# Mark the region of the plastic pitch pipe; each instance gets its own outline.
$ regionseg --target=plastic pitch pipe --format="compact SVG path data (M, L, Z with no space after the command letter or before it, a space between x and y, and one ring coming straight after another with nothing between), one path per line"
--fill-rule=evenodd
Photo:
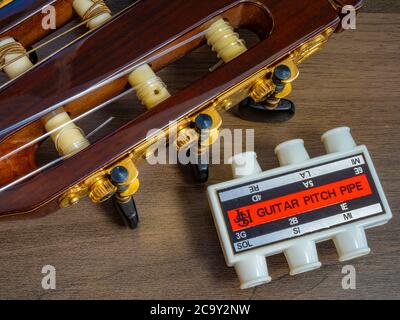
M253 287L271 281L267 266L266 257L283 252L288 262L291 276L316 269L321 266L315 244L332 238L337 249L340 261L345 261L365 255L370 252L365 233L365 229L386 223L392 216L391 212L368 151L365 146L357 146L348 127L342 127L327 132L321 137L327 154L311 160L302 140L298 139L285 142L276 147L275 151L281 167L263 173L257 159L257 155L253 152L238 154L231 159L234 180L210 186L208 190L208 197L227 265L235 267L242 289Z

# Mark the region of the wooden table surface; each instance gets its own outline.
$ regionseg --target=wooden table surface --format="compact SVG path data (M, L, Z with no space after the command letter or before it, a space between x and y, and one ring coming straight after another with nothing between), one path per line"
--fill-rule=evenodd
M255 147L264 170L278 166L273 151L275 145L288 139L303 138L311 156L318 156L324 152L319 136L327 130L342 125L351 126L356 141L369 147L394 216L389 224L366 231L372 251L370 255L350 262L357 270L357 290L343 290L341 284L343 263L339 263L336 251L331 241L318 244L318 251L323 266L318 270L293 277L288 274L288 267L283 255L268 257L269 268L273 281L269 284L242 291L234 270L225 264L206 197L206 186L190 184L178 166L143 164L140 168L142 186L135 199L141 216L140 228L134 232L120 225L110 205L94 205L85 200L77 206L40 219L0 223L0 298L59 299L119 298L134 299L317 299L400 298L400 231L398 210L400 206L400 115L399 111L400 91L400 5L398 0L374 1L370 0L358 18L357 30L335 35L324 50L304 63L292 97L298 108L297 116L290 122L278 125L256 124L240 120L230 113L224 115L224 128L255 129ZM162 73L171 90L177 90L203 68L213 63L212 55L202 49ZM54 265L57 271L57 290L44 291L41 286L43 265ZM209 185L231 179L229 165L212 165ZM126 98L115 106L121 117L135 107L130 98ZM130 1L110 1L114 10Z

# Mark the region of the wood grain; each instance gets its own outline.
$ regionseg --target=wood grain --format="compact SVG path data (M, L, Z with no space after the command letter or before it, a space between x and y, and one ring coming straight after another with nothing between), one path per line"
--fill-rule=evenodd
M190 184L178 166L151 166L145 163L141 168L142 187L136 198L141 215L141 227L133 232L120 225L109 204L97 206L86 201L77 206L37 220L6 222L0 223L0 298L57 299L119 298L136 299L164 298L169 299L311 299L399 298L400 232L398 213L400 205L400 154L398 149L400 116L398 110L400 75L398 54L400 47L400 10L390 12L382 1L370 1L359 17L357 30L336 35L323 51L304 63L292 97L298 108L298 114L290 123L275 125L255 124L243 121L230 114L224 115L224 127L256 130L255 146L263 169L278 166L273 154L273 146L285 140L300 137L304 139L311 155L316 157L324 152L319 137L326 130L344 124L350 126L357 141L368 146L374 161L393 212L394 218L389 224L368 231L367 235L372 252L369 256L351 262L357 270L357 290L342 290L341 285L343 264L339 263L332 242L318 244L319 254L323 265L319 270L293 277L289 276L287 264L282 255L267 258L273 280L270 284L245 291L238 290L238 281L233 269L226 267L206 199L206 186ZM201 74L204 68L216 61L204 48L163 72L162 76L174 92ZM41 287L41 268L49 263L57 268L57 290L45 292ZM226 165L216 165L211 168L210 184L230 179L230 168ZM131 96L116 104L114 116L118 119L138 105Z

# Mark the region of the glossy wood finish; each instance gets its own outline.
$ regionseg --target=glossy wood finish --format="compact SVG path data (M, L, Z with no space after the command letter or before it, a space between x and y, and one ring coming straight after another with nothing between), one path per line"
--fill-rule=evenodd
M40 12L43 7L50 4L54 4L55 0L14 0L4 7L0 9L0 19L1 23L0 28L0 33L4 33L28 18L37 13Z
M118 224L111 204L97 205L84 201L78 205L37 220L0 222L0 299L211 299L278 299L343 299L400 299L400 274L397 267L400 263L400 149L400 115L398 111L400 98L400 72L392 72L398 68L400 36L400 2L396 0L369 0L357 19L357 30L334 36L324 49L302 64L301 73L291 97L298 107L297 116L287 124L268 125L239 120L231 113L224 113L224 129L255 129L255 146L261 166L265 170L276 167L278 163L273 154L274 146L288 139L303 138L311 156L318 156L324 153L319 137L323 131L345 124L350 126L357 141L368 146L394 215L390 224L367 231L368 242L372 250L371 255L345 263L339 263L332 241L318 244L318 253L323 265L320 269L293 277L288 274L287 262L282 254L268 259L268 265L273 279L271 283L249 290L239 290L237 277L233 269L226 267L205 192L206 186L188 183L178 165L140 165L142 186L135 197L142 216L140 228L133 232ZM214 63L215 57L206 47L162 72L162 76L173 91L198 78L203 70ZM54 265L57 270L57 290L43 290L41 286L43 265ZM342 267L347 264L353 265L357 273L357 290L343 290L341 284L343 278ZM126 113L140 104L125 96L115 107L116 127L123 122ZM230 165L212 165L210 185L231 179ZM109 3L126 4L132 0L113 0ZM92 120L93 127L102 118ZM270 303L266 300L266 318ZM369 90L372 82L376 90ZM394 76L387 81L387 74Z
M217 1L175 1L157 0L157 7L166 9L154 12L155 1L144 1L127 11L93 33L26 74L17 82L13 83L0 92L0 131L31 116L34 116L63 101L88 89L126 67L144 59L148 53L154 52L186 35L194 29L204 30L212 19L220 13L227 18L237 27L248 24L249 12L265 12L257 15L266 19L271 16L275 25L269 36L245 54L181 91L154 109L145 113L109 136L88 148L76 156L14 188L0 194L0 206L2 215L31 211L46 204L45 211L53 210L58 196L64 191L131 148L145 138L149 129L164 127L171 121L194 110L198 107L300 45L329 26L336 26L339 21L338 15L326 0L309 0L297 1L267 0L259 1L264 7L247 2L229 0ZM253 26L259 29L266 28L265 20L259 20L256 15ZM178 51L171 59L181 56L184 52ZM264 34L269 34L271 30L264 30ZM185 48L185 52L194 48Z
M0 10L0 38L7 36L12 36L26 48L28 48L55 30L45 30L42 26L42 20L45 15L42 12L42 8L48 5L52 5L56 10L56 26L59 28L64 25L74 17L74 12L72 6L72 0L15 0L11 4L1 9Z

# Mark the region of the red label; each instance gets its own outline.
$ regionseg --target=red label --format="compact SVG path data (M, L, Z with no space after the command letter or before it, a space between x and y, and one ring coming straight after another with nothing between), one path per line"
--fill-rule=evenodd
M256 226L262 224L304 213L346 201L370 195L372 192L367 176L365 174L339 181L322 186L313 188L307 190L246 206L228 211L228 215L233 232L236 231Z

